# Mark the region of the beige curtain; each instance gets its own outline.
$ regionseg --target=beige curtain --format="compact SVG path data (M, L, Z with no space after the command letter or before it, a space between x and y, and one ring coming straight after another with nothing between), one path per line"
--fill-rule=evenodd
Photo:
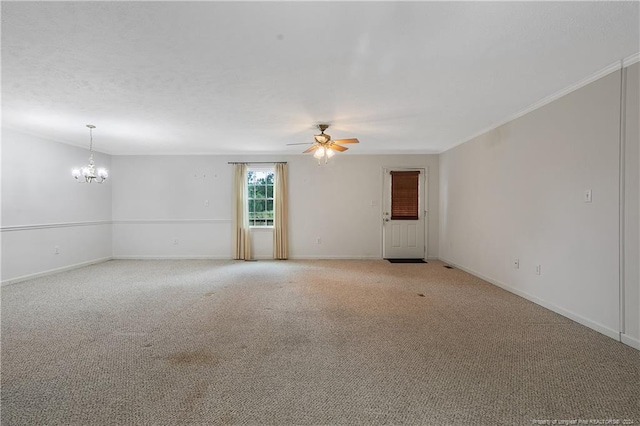
M275 170L274 205L274 234L273 238L274 244L274 259L288 259L288 254L287 232L288 226L288 192L287 188L288 176L288 167L286 163L275 163Z
M247 199L248 201L247 168L247 164L234 164L233 201L233 247L234 259L247 260L251 258L251 238L249 225Z

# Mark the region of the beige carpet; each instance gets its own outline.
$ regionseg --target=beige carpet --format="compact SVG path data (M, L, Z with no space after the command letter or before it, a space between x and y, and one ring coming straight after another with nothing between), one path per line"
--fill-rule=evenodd
M613 340L463 272L444 268L442 263L396 264L381 261L283 261L279 262L203 261L113 261L2 288L1 425L169 425L262 424L285 425L354 424L462 425L528 425L550 421L640 421L640 353Z

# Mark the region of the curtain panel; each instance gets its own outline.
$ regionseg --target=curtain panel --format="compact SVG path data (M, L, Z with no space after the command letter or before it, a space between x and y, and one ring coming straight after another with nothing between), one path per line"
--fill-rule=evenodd
M234 259L243 260L247 260L251 259L251 240L247 204L248 196L247 173L247 164L234 164L233 199L233 237L232 239Z
M288 165L285 163L276 163L274 176L275 180L274 193L274 216L273 253L274 259L278 259L283 260L288 258Z

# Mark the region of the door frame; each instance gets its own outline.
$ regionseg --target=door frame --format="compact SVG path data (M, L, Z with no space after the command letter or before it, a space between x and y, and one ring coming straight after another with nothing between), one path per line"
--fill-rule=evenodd
M385 180L385 176L388 171L420 171L424 176L422 180L423 187L422 191L419 191L419 206L420 204L420 197L422 197L422 201L424 222L424 248L423 259L428 259L428 231L429 219L428 214L429 210L428 197L428 166L413 166L415 167L403 166L396 167L390 166L383 166L381 176L381 197L380 210L381 248L380 246L381 259L385 259L385 241L384 220L383 216L385 201L385 189L384 184Z

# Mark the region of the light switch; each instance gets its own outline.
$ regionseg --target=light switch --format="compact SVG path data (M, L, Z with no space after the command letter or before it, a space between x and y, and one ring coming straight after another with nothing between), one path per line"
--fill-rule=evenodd
M584 191L584 202L587 203L591 203L592 201L592 190L590 189Z

